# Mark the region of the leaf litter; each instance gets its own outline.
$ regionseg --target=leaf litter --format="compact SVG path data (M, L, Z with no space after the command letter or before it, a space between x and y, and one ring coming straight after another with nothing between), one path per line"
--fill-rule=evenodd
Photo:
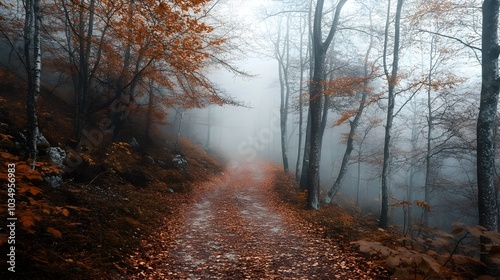
M153 239L143 241L144 250L130 257L135 269L130 272L132 279L388 279L386 271L380 268L374 268L372 263L353 251L346 250L337 240L324 237L302 219L290 211L286 211L273 190L275 175L272 166L263 164L231 171L212 180L199 187L192 204L181 210L177 218L168 220Z

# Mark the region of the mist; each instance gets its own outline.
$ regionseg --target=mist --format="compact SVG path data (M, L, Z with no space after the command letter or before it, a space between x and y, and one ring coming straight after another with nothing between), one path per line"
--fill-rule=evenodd
M181 240L169 249L185 259L173 260L180 276L204 266L209 276L220 260L230 265L215 274L223 276L232 265L252 276L262 272L267 276L293 270L280 268L292 263L271 255L289 256L290 252L300 259L304 250L316 257L326 255L325 262L300 260L305 273L340 262L340 269L352 270L344 264L354 258L355 275L365 273L364 268L373 266L373 254L383 259L388 270L374 270L374 277L394 272L396 278L431 278L445 272L447 276L499 273L498 1L203 0L203 1L0 1L0 103L4 108L0 128L5 152L0 153L2 160L19 160L21 176L36 171L36 178L47 170L55 174L36 183L28 180L20 193L26 214L38 207L44 215L61 214L71 220L86 204L107 208L103 203L94 204L102 196L120 198L110 204L109 208L98 212L123 212L121 225L133 225L134 234L115 241L127 244L127 238L141 240L161 223L174 230L158 238L159 242ZM38 231L40 237L62 238L58 225L33 214L22 233L30 236ZM329 253L332 243L323 239L327 236L367 254L366 259L354 257L349 252ZM53 208L41 206L40 193L59 191L62 184L72 190L53 198ZM128 266L156 271L141 256ZM261 251L255 259L251 248L255 241L265 250L269 249L267 259ZM289 238L298 242L294 249L280 243ZM203 244L204 237L230 246ZM315 239L330 245L307 248ZM172 220L156 221L164 210ZM20 108L27 110L21 119L14 116ZM9 183L16 171L9 162ZM194 252L209 252L203 261ZM58 163L53 171L43 161ZM83 223L60 223L69 226L84 226ZM151 245L151 257L160 247ZM466 262L478 271L460 266ZM143 219L146 230L138 234ZM100 223L94 230L107 231ZM335 256L349 256L341 262ZM59 155L58 159L52 159L55 150ZM143 213L155 213L144 219ZM99 236L90 230L88 236Z
M231 19L235 24L250 25L245 28L243 41L253 41L242 47L246 56L235 63L238 68L250 74L247 78L220 69L210 72L210 78L226 93L242 102L244 106L212 106L202 109L191 109L186 112L182 127L182 135L194 140L209 149L223 154L232 169L260 160L267 160L279 165L283 164L280 139L280 96L279 65L272 52L272 34L276 34L276 22L281 10L290 11L301 3L287 5L262 0L260 4L243 2L236 3L242 14L234 14ZM424 200L425 170L425 157L416 154L426 148L421 145L426 141L425 130L425 110L417 108L426 102L425 87L411 89L398 95L396 107L399 111L394 123L395 131L392 145L395 150L391 166L390 183L390 201L391 224L403 224L402 209L397 206L397 201L412 200ZM363 122L357 136L364 134L365 142L357 144L351 158L343 184L333 202L347 207L359 209L360 213L377 215L380 210L381 158L384 140L385 100L381 98L369 106L363 114ZM429 213L429 225L450 229L454 221L466 221L471 224L477 223L477 211L470 211L476 202L474 196L469 196L475 187L475 166L473 157L468 151L463 154L443 154L436 162L430 205L432 209ZM349 123L335 124L342 112L331 109L323 140L320 170L322 193L326 192L333 184L338 174L345 148L345 137L349 132ZM452 70L462 80L451 87L443 87L440 92L471 93L478 88L479 69L470 52L461 49L457 60L443 63L440 71ZM342 32L332 48L341 62L356 65L367 46L366 33L351 31ZM289 109L287 125L287 150L291 175L294 176L298 152L298 129L299 117L296 107ZM425 72L426 48L421 42L413 47L407 45L403 48L402 63L405 69L421 69ZM344 8L347 27L360 18L368 18L363 6L353 2ZM383 77L373 79L370 83L374 93L384 93ZM383 11L374 8L373 18L375 25L383 23ZM423 209L414 204L413 219L418 220ZM297 103L297 85L290 98L290 103ZM220 4L222 12L233 7L229 2ZM414 136L419 144L412 148L412 133L414 129ZM303 132L305 136L307 108L303 120ZM405 34L404 44L408 44L413 38ZM380 121L371 127L367 119ZM449 136L450 143L462 135ZM436 128L436 135L446 132L441 128ZM404 83L408 85L414 82L410 76ZM296 84L298 79L296 73L291 82ZM435 139L435 145L440 146L439 139ZM464 107L465 111L468 101L463 101ZM175 119L171 113L171 123ZM459 104L456 111L462 110ZM411 120L416 120L412 127ZM455 44L451 41L444 44ZM302 168L301 157L299 167Z
M216 32L232 32L230 39L238 48L230 59L232 66L237 72L221 67L206 67L206 75L221 93L239 102L239 106L209 104L204 108L165 107L168 113L164 129L192 140L209 150L219 153L226 159L230 168L236 169L259 160L267 160L279 165L283 164L282 157L280 122L280 65L276 57L276 39L278 28L290 28L293 44L290 52L290 96L287 123L286 148L291 176L295 176L297 160L302 171L303 143L299 149L298 74L298 43L300 22L307 14L307 3L299 1L287 2L263 1L219 1L211 11ZM424 41L424 33L403 33L401 65L408 74L400 83L401 92L397 97L394 139L391 144L395 151L392 157L390 177L390 196L393 202L403 200L425 200L423 187L425 183L425 157L417 152L424 149L426 123L425 107L426 98L425 86L411 86L427 71L429 50ZM430 213L428 224L448 229L452 222L458 220L477 224L477 211L470 210L475 203L475 165L473 156L464 146L475 139L466 124L462 131L448 132L436 123L434 133L440 137L432 140L435 147L456 151L462 149L462 154L443 152L435 162ZM333 202L375 215L380 211L381 157L384 140L385 99L378 96L376 101L370 103L363 114L354 147L342 185ZM348 67L360 73L363 66L362 58L368 46L367 28L369 12L372 18L375 42L369 58L375 68L380 67L381 43L380 34L384 19L384 9L376 5L351 2L344 7L342 28L331 49L333 75L342 76ZM431 49L440 64L430 65L436 68L436 77L455 74L453 85L436 88L433 99L437 103L435 111L441 119L454 123L452 114L475 113L469 105L478 102L470 95L475 95L479 84L479 69L474 50L460 48L457 43L440 38L440 44L454 50L455 58L451 60ZM342 103L357 102L346 97L333 97L334 106L330 107L327 123L322 142L320 169L322 196L332 186L338 175L345 149L350 119L338 125L337 121L349 107ZM52 87L54 92L70 104L74 101L71 95L61 93L69 90L68 84L61 83L61 74L54 70L51 75L44 75L44 83ZM370 80L372 95L381 95L387 90L381 73ZM4 55L1 62L18 72L22 72L11 55ZM391 223L401 224L400 209L391 207ZM309 70L303 69L302 93L308 93ZM307 100L304 100L302 135L306 135L307 117ZM452 113L438 111L448 102L457 104ZM285 27L283 19L287 14L293 17ZM4 54L10 48L4 42ZM179 111L183 111L182 122L179 116ZM409 5L406 12L416 7ZM453 96L439 100L444 95ZM308 44L305 35L303 44Z

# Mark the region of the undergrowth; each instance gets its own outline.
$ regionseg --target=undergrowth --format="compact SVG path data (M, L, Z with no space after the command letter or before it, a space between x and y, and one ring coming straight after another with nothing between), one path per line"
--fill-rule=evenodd
M480 238L487 238L493 241L493 244L500 244L500 233L488 231L478 226L469 226L462 223L454 223L454 229L448 233L436 228L426 227L420 223L411 224L410 230L399 230L397 226L386 229L377 228L376 217L360 215L356 210L348 211L336 205L324 205L317 211L306 210L307 191L299 191L297 182L290 176L281 171L276 171L275 190L286 205L325 236L336 239L346 247L356 249L372 262L374 266L383 266L393 274L392 279L480 279L489 280L496 279L486 275L481 275L485 267L479 260L478 251ZM500 246L493 245L488 248L491 260L500 263ZM400 202L392 205L392 207L404 207L410 204L409 202ZM424 210L426 205L416 200L415 204Z
M0 81L0 184L6 187L8 176L8 163L16 164L16 209L15 214L18 219L16 226L16 279L114 279L124 277L134 264L130 263L130 256L141 249L141 243L159 230L164 230L165 220L175 216L178 211L191 200L191 191L197 184L221 172L223 167L199 147L182 138L176 150L172 141L157 140L150 143L133 147L125 140L133 137L133 129L121 137L122 141L114 143L105 139L90 155L80 154L83 162L72 170L55 166L41 154L34 171L25 160L25 152L22 144L26 117L24 113L25 89L20 86L26 83L11 76L7 81ZM41 132L53 146L66 147L75 143L72 139L71 114L67 105L44 90L39 100L39 123ZM0 232L0 269L4 275L7 270L6 255L10 247L5 229ZM43 177L62 173L64 178L61 186L54 188L44 182ZM0 189L0 209L7 209L7 187ZM171 162L179 153L186 162L185 166L177 166ZM7 221L7 210L0 212L0 220Z

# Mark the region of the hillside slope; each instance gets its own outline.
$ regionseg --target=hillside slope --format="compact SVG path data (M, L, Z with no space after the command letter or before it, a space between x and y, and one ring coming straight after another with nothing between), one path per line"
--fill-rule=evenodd
M128 257L141 249L141 240L149 238L165 220L171 219L190 200L197 183L202 182L222 171L222 166L202 149L183 138L176 150L171 139L159 139L145 145L123 142L102 141L89 156L82 155L82 162L74 168L60 167L49 160L47 155L48 147L40 147L41 153L35 170L31 169L25 160L24 126L26 126L24 81L12 75L2 75L0 85L0 182L7 187L9 173L15 176L15 193L9 194L13 201L8 201L9 196L8 187L0 188L0 200L1 210L13 206L12 216L17 219L13 232L6 228L3 221L0 231L1 271L3 280L14 276L18 279L108 279L117 277L132 266ZM71 112L69 106L45 90L38 101L39 129L51 145L65 149L73 144L72 135ZM6 274L10 265L4 260L14 245L15 274ZM48 176L55 176L63 174L62 184L54 189L44 180ZM10 217L7 211L1 211L0 220L5 221ZM122 139L131 139L134 131L130 130ZM11 233L15 238L15 245L8 244Z

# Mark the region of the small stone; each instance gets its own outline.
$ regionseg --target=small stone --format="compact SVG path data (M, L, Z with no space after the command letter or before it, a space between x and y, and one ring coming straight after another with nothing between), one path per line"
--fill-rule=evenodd
M49 156L50 160L60 167L62 167L64 162L66 158L66 151L63 149L59 147L51 147L49 150Z
M172 161L176 167L177 167L181 169L186 169L188 167L188 163L186 159L181 155L177 154Z
M139 146L139 144L135 138L136 137L132 137L130 142L129 143L131 147L135 148Z
M51 187L56 188L60 186L62 182L62 176L58 175L50 175L52 176L48 176L44 177L45 182L47 182Z

